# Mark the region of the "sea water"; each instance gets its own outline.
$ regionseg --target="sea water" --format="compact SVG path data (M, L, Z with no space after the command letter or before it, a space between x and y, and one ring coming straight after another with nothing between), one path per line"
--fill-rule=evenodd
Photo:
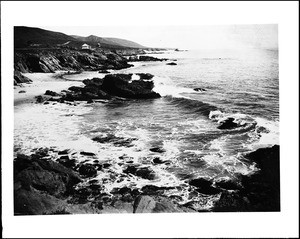
M191 195L189 180L199 177L214 181L223 180L238 180L237 174L247 175L257 170L254 164L245 160L244 155L258 148L279 144L279 89L278 66L278 51L267 49L252 49L250 50L226 50L168 51L163 54L151 55L160 58L168 58L170 61L154 62L142 62L134 63L134 67L110 72L114 73L133 73L132 80L140 79L135 73L150 73L154 75L154 90L162 96L158 99L117 101L87 104L79 101L76 106L63 104L33 104L19 105L15 107L15 129L14 133L15 152L28 153L38 148L45 147L59 150L70 149L73 157L79 162L83 161L92 163L96 160L110 163L112 167L101 172L95 177L104 187L104 191L108 193L114 188L129 187L138 189L146 185L171 187L164 193L168 196L176 196L181 199L177 203L197 202L197 210L210 208L219 195L207 196L199 193ZM156 176L154 180L144 179L133 175L120 179L128 164L149 167L154 171ZM118 137L134 139L131 146L94 142L92 138L113 135ZM73 81L76 86L83 79L105 76L97 72L84 72L81 74L65 76L66 80ZM217 129L220 123L230 117L240 126L233 129ZM89 157L81 155L80 151L94 152L95 156ZM165 152L153 152L149 150L154 147L162 148ZM154 158L159 158L166 163L160 164L152 163ZM172 60L178 65L166 65ZM202 88L202 91L195 91L194 88Z

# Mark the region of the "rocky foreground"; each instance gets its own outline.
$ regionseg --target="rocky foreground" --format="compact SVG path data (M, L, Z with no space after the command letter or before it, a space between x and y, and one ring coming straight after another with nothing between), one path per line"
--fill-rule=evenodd
M100 213L144 213L197 212L190 204L179 205L170 197L162 196L164 188L148 185L140 189L133 189L126 187L113 189L110 194L102 192L102 185L91 178L112 166L106 163L100 163L96 159L94 164L81 162L77 163L66 155L69 150L56 152L58 156L54 159L50 159L49 154L54 149L40 149L30 155L17 155L14 161L14 209L15 215L69 214ZM246 176L241 175L239 184L229 181L214 183L201 178L192 180L188 183L197 191L205 195L221 194L220 198L215 204L211 211L217 212L222 211L234 212L239 211L280 211L279 150L279 145L269 148L260 149L245 156L247 160L256 163L259 170L252 175ZM153 181L151 170L129 166L122 173L131 174ZM88 152L79 152L83 155L93 154ZM105 141L113 139L101 139Z

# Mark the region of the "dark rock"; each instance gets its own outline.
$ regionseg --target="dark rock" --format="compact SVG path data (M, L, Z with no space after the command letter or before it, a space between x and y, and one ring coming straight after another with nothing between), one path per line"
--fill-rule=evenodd
M24 90L22 90L17 93L26 93L26 91Z
M135 166L130 166L132 165L128 166L125 170L123 170L124 173L129 174L134 174L135 176L137 169Z
M166 190L170 190L175 188L173 187L160 187L153 185L146 185L142 187L141 190L144 193L142 194L151 195L157 195L161 194Z
M166 65L178 65L174 62L169 62L171 63L167 63Z
M96 156L94 153L90 152L81 151L80 153L81 155L90 156Z
M212 186L212 182L207 180L203 178L197 178L199 179L194 179L189 182L189 183L191 186L195 186L197 188L196 191L200 192L200 193L209 195L218 194L220 191L221 190Z
M153 147L155 148L150 148L150 151L153 152L162 153L166 152L163 148L157 147Z
M79 173L84 176L91 177L95 176L97 175L97 171L94 165L90 164L83 164L85 165L81 165L79 168Z
M130 82L131 76L131 74L128 75L124 74L109 74L104 77L102 86L101 87L102 90L111 95L122 97L124 98L143 99L159 98L160 96L159 94L153 91L152 90L155 84L151 81L146 81L138 80Z
M14 190L20 189L29 190L35 189L36 190L46 192L51 195L58 197L61 197L65 194L76 184L81 181L80 177L73 171L61 165L50 160L43 159L38 155L25 156L19 155L15 158L14 163L14 183L20 186Z
M45 95L56 96L60 95L59 94L53 91L47 90L46 89Z
M139 56L138 61L164 61L168 59L162 59L154 57L148 56Z
M58 155L62 155L67 154L71 151L68 149L64 149L66 150L59 151L58 154Z
M207 90L206 89L202 88L194 88L193 90L198 92L202 92Z
M102 168L108 168L112 165L108 163L107 163L103 163L102 166Z
M36 99L37 104L38 103L42 103L48 99L49 98L46 98L42 96L37 96L35 97Z
M155 175L154 171L149 168L148 168L144 167L146 168L141 168L137 169L136 173L135 174L135 175L145 179L151 180L155 179L156 175Z
M121 137L118 137L112 134L110 134L104 137L95 137L91 140L93 140L100 143L112 143L116 146L119 147L123 146L124 147L131 147L133 146L132 142L138 139L134 138L125 139Z
M219 201L215 203L213 211L249 211L253 212L257 211L261 212L272 211L280 211L280 186L279 153L279 145L275 145L272 147L259 149L245 156L245 158L257 164L257 166L260 170L252 175L248 176L241 175L242 188L241 188L233 193L223 192Z
M68 88L68 90L76 92L80 92L83 88L84 87L72 86Z
M14 85L17 85L23 83L31 83L32 81L28 78L24 76L23 76L21 72L17 70L15 70L14 73Z
M150 80L155 76L149 73L136 73L136 75L139 75L141 80Z
M229 117L231 118L228 118L224 121L222 122L220 126L216 127L219 129L232 129L238 127L238 124L234 122L232 122L236 119Z
M163 161L159 158L158 157L153 159L153 163L158 164L162 164L165 162Z
M49 104L51 103L47 101L43 103L45 104L43 105Z
M235 182L231 181L229 181L222 180L217 182L214 184L218 187L223 188L221 189L232 190L236 190L241 189L241 185L239 185Z
M68 168L71 168L75 166L76 165L75 160L76 159L71 159L67 156L62 156L56 161L59 163L63 165Z

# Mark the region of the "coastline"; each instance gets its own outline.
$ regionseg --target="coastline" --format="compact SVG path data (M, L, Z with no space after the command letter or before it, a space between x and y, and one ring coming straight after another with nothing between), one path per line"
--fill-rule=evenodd
M279 146L261 149L265 151L274 151L275 165L269 162L268 166L257 163L263 173L255 173L249 177L240 175L242 186L229 181L219 185L215 188L209 180L194 183L197 191L208 193L217 192L219 196L214 199L215 205L208 209L197 210L194 206L195 202L182 205L178 204L176 198L172 198L162 195L162 191L170 189L151 185L147 185L138 190L127 187L116 188L110 196L101 192L101 186L88 178L95 176L95 171L101 173L107 166L97 163L93 165L81 163L77 164L70 158L68 152L61 155L49 145L50 149L42 148L29 155L17 155L14 161L14 168L15 176L14 181L15 211L15 215L48 214L73 214L96 213L146 213L169 212L183 212L260 211L280 211L279 198L272 206L268 205L272 198L281 196L279 192L275 190L279 184L275 184L275 189L265 196L264 191L273 183L269 181L270 175L266 172L265 167L276 167L279 162ZM25 103L35 102L35 96L42 95L47 102L53 96L43 96L47 89L54 93L67 89L72 86L82 94L85 88L94 87L100 79L90 79L83 81L74 80L64 78L68 75L77 75L71 72L66 71L53 73L28 73L23 75L32 79L32 83L20 88L16 87L14 103L15 107ZM139 177L144 177L151 180L151 170L138 171L136 168L128 166L126 173ZM266 204L259 204L251 197L253 193L265 198ZM118 144L130 145L130 139L116 138ZM75 90L67 100L76 101L77 94ZM130 74L124 74L121 78L112 78L109 80L122 81ZM254 162L261 159L259 154L250 159ZM94 154L90 152L75 152L87 156ZM99 78L106 75L95 71ZM262 188L254 185L262 184L266 185ZM59 155L51 158L53 152ZM66 98L58 98L53 101L63 100ZM275 176L279 181L279 171ZM54 184L60 189L52 189ZM150 77L143 73L139 73L145 77ZM26 93L17 93L22 89ZM111 92L113 96L122 97ZM265 184L264 179L267 179L267 184Z

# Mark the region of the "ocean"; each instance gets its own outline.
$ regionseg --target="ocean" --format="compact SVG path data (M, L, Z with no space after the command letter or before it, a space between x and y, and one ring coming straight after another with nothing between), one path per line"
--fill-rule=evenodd
M103 170L94 178L103 188L103 192L109 193L116 188L126 187L139 189L147 185L152 185L169 188L163 194L175 198L179 204L194 203L193 207L199 210L211 208L220 195L204 195L191 189L189 179L203 178L216 182L223 180L238 180L238 174L248 175L256 171L255 164L246 160L243 155L259 148L279 144L279 84L278 51L266 49L236 50L214 50L167 51L162 54L148 54L155 57L172 59L178 65L166 65L167 62L137 62L131 68L110 72L114 73L133 73L132 80L139 79L134 73L150 73L154 75L154 91L162 95L159 99L98 102L90 104L79 102L75 105L52 103L47 105L30 103L16 105L14 123L14 153L29 153L39 148L46 148L59 150L70 149L69 156L80 162L94 163L96 159L112 166ZM132 175L124 175L123 172L129 164L150 168L155 174L155 178L150 180ZM84 72L80 74L64 76L71 85L81 85L84 79L105 76L97 72ZM130 145L126 144L101 143L91 140L95 137L103 137L112 135L130 141ZM239 127L232 129L218 129L220 122L232 117ZM82 151L95 153L93 157L80 154ZM53 84L61 84L61 80L53 80ZM156 153L153 148L163 149ZM53 151L53 158L57 157L56 151ZM30 73L27 77L34 77L34 73ZM156 159L164 162L155 164ZM197 87L205 90L194 91ZM43 76L39 74L40 80L43 81ZM88 182L82 182L82 187Z

